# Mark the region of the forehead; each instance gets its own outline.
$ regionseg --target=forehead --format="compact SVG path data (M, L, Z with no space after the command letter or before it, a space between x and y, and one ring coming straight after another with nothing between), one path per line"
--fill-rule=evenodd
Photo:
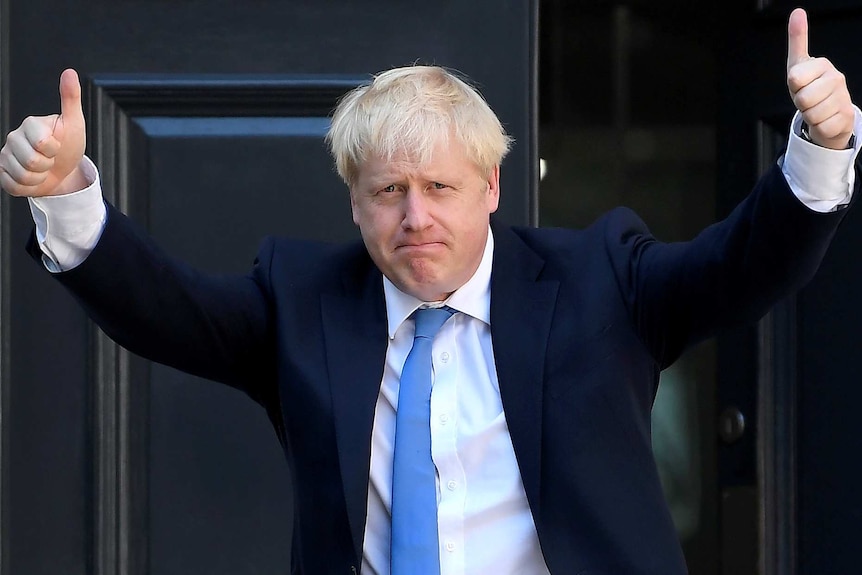
M436 143L429 151L419 151L397 150L390 158L374 154L357 166L357 183L370 182L377 183L388 179L403 178L424 178L433 179L443 177L467 177L471 175L481 175L479 169L469 157L461 144L454 139Z

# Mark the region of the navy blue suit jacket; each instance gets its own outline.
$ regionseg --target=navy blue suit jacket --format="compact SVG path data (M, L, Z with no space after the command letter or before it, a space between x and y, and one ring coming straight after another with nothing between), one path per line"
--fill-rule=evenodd
M493 223L495 246L491 284L491 333L502 399L522 478L546 562L552 573L568 575L679 575L686 570L650 449L650 412L660 372L688 346L726 326L757 320L773 303L804 284L815 271L843 213L815 214L796 201L776 167L729 217L687 243L663 244L652 238L641 221L628 209L615 209L586 230L513 229ZM268 238L248 277L218 278L202 275L161 253L146 236L111 207L106 228L95 250L81 266L58 276L105 331L123 346L145 357L240 388L265 407L284 448L295 483L293 572L309 574L348 573L361 563L367 496L372 422L388 343L382 277L360 243L341 246Z

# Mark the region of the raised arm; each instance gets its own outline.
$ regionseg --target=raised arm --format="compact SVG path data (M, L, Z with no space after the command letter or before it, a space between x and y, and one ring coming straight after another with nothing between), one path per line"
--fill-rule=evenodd
M94 164L84 157L86 143L80 84L76 71L68 69L60 77L61 114L27 118L8 136L0 154L0 183L12 196L27 197L37 226L29 252L55 274L56 279L69 288L89 314L110 337L133 352L184 371L223 382L242 389L261 402L272 381L273 364L266 276L268 261L260 263L247 277L215 277L204 275L163 253L146 234L115 209L104 205ZM260 257L267 258L270 252L265 250Z
M788 149L780 168L774 165L747 198L723 221L706 229L692 241L665 246L648 236L617 229L610 237L623 237L625 249L614 248L625 292L632 295L631 304L645 341L665 365L673 361L686 345L714 334L717 329L757 320L779 300L805 285L813 277L833 236L859 183L852 167L860 145L850 146L855 130L859 132L859 113L852 103L845 78L828 59L808 56L808 22L804 10L796 9L788 20L787 86L801 120L795 120Z

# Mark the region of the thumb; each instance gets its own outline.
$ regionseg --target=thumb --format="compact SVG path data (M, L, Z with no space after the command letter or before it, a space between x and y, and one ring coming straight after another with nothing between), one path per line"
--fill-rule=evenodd
M73 123L78 121L83 122L83 113L81 99L81 88L79 79L75 70L71 69L67 69L61 74L60 81L61 115L62 123L67 124Z
M61 74L59 86L61 105L61 114L55 117L53 132L53 137L60 145L58 152L54 158L55 162L52 171L61 182L79 164L86 148L86 128L81 99L81 88L79 79L75 70L67 69Z
M810 59L808 51L808 24L807 15L804 9L798 8L791 13L788 23L788 46L787 69L789 70L792 66Z

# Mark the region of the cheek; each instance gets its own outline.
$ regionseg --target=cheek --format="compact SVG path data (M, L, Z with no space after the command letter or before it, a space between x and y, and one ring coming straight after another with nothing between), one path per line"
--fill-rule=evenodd
M373 210L365 209L355 211L354 220L360 228L361 234L367 244L372 245L382 246L390 240L396 231L399 224L384 210Z

